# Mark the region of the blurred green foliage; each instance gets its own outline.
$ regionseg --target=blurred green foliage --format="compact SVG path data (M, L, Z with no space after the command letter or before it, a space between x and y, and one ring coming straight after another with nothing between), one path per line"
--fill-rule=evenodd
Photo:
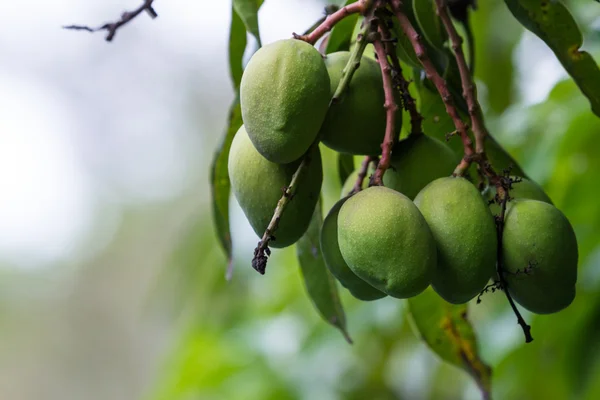
M190 231L182 233L181 244L169 263L165 276L174 277L181 294L182 332L147 399L157 400L212 399L480 399L478 387L465 371L440 361L414 334L405 313L406 303L389 297L373 302L360 302L339 288L353 345L347 344L341 335L320 319L308 297L294 247L274 252L266 276L261 277L250 268L251 253L248 248L234 249L235 276L231 282L224 282L226 260L217 244L217 234L209 229L209 214L203 213L190 223ZM557 82L545 101L526 105L521 98L520 68L527 68L514 56L525 32L502 2L481 1L471 19L476 40L476 77L487 123L493 135L512 155L528 176L540 183L558 208L564 212L576 230L581 253L576 301L558 315L538 316L525 312L524 317L530 322L535 341L526 345L503 293L484 294L481 304L469 303L469 317L477 337L482 361L492 368L492 391L494 399L600 399L600 385L595 378L600 371L600 212L598 176L600 169L600 120L590 111L590 103L570 78ZM323 210L328 210L339 197L341 175L349 173L338 169L350 160L338 161L335 153L322 147L324 169ZM576 18L591 22L590 12L600 19L600 7L591 1L567 1ZM596 60L600 57L600 35L582 23L583 38L592 38L588 50ZM241 223L234 221L234 233Z

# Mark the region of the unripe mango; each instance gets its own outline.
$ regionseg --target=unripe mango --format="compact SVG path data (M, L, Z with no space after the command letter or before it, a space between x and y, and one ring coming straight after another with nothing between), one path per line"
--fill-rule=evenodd
M383 178L384 185L402 193L412 200L428 184L438 178L450 176L453 172L459 161L454 153L448 146L436 139L423 135L411 135L397 143L392 152L391 163Z
M340 200L332 207L324 221L321 231L320 240L320 244L323 257L329 270L340 282L344 287L348 289L353 296L361 300L369 301L378 299L386 296L386 294L378 290L360 278L349 268L340 251L338 240L338 220L339 212L342 206L348 198L347 197Z
M347 264L354 273L372 286L389 295L398 298L408 298L419 294L430 284L436 261L435 242L424 218L412 202L405 196L391 189L379 186L368 188L352 196L342 205L338 218L338 240L341 253Z
M331 105L321 128L321 139L324 144L337 151L351 154L372 155L381 154L381 143L384 139L386 126L386 112L384 108L385 98L380 68L377 62L367 57L362 57L359 68L355 72L349 85L338 102ZM350 53L345 51L329 54L325 60L331 83L331 89L330 98L333 96L342 77L342 73L350 57ZM396 117L396 125L398 132L401 125L401 112L397 112Z
M233 140L228 161L228 168L233 192L240 206L257 235L262 236L272 217L277 204L283 193L283 189L289 185L293 175L300 163L300 160L289 164L277 164L266 159L255 149L243 125L238 131ZM307 229L319 197L323 178L321 156L318 147L314 146L309 154L310 162L306 170L300 177L297 190L294 196L290 201L281 218L278 228L274 234L275 239L269 245L276 248L286 247L296 242L304 233Z
M321 54L312 46L304 41L293 39L284 39L267 45L258 50L249 61L242 77L240 89L240 100L243 120L250 139L258 151L270 161L283 164L292 162L300 158L308 149L315 139L327 112L330 96L329 76Z
M415 203L427 221L437 245L437 265L431 285L437 293L448 302L455 304L465 303L477 295L485 286L495 270L497 238L494 219L485 201L473 184L463 178L447 177L437 179L425 187L415 198Z
M520 178L521 182L513 182L509 195L511 199L530 199L545 202L549 204L553 204L550 198L536 182L525 178ZM495 203L490 203L490 209L494 215L498 215L501 210L500 205L494 202ZM496 187L491 187L487 193L487 196L490 201L493 200L496 194ZM515 176L511 176L512 180L516 178Z
M522 199L511 202L505 218L502 245L505 275L509 292L516 301L528 310L540 314L554 313L567 307L575 298L575 286L577 278L578 250L576 237L573 228L563 213L551 204L535 200Z

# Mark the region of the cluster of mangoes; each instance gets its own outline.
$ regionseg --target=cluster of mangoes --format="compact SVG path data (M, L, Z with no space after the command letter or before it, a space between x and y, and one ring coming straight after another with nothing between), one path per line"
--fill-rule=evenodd
M358 299L373 300L387 296L408 298L419 294L430 285L446 301L456 304L465 303L478 295L495 275L499 250L495 216L500 207L491 201L495 194L493 189L482 194L468 179L450 176L459 160L453 151L440 141L422 134L410 135L397 143L392 151L391 166L383 177L384 186L368 186L368 178L363 182L363 190L351 194L358 170L349 176L339 200L330 210L321 229L320 247L327 266L333 275ZM312 46L300 40L286 38L259 49L248 63L242 78L240 96L243 123L232 143L228 165L233 192L255 232L262 237L282 194L304 157L308 157L308 168L298 179L296 191L280 220L271 247L282 248L294 244L305 233L319 199L323 177L319 142L339 152L357 155L380 155L385 128L384 94L380 69L376 61L364 56L343 97L330 103L350 56L348 52L339 52L323 56ZM552 313L567 307L575 297L578 251L574 232L569 222L537 184L523 177L510 193L513 200L508 203L500 251L510 294L524 307L536 313ZM403 114L399 111L396 117L399 126Z

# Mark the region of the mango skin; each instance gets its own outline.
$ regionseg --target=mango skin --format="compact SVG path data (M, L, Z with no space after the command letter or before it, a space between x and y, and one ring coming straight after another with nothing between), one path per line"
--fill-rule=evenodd
M255 149L243 125L238 131L233 140L228 161L228 168L233 192L239 204L255 232L261 238L272 217L277 204L283 193L282 189L289 185L293 175L301 161L288 164L277 164L266 159ZM319 197L323 178L321 157L319 149L316 145L309 155L311 159L308 168L300 178L296 194L290 201L282 216L275 234L275 240L270 242L270 247L281 248L294 244L304 233L307 229Z
M575 285L577 280L578 248L576 237L573 228L563 213L551 204L535 200L522 199L511 202L506 216L503 234L503 255L505 274L509 292L516 301L525 308L535 313L544 314L557 312L567 307L575 299ZM522 272L529 266L527 274Z
M495 221L485 201L475 186L464 178L444 177L431 182L417 195L414 201L426 220L436 241L438 260L432 283L433 289L449 303L460 304L467 302L479 294L495 271L497 244Z
M448 146L436 139L423 135L411 135L397 143L392 152L391 163L383 178L384 185L402 193L412 200L428 184L438 178L450 176L459 162L455 154Z
M385 137L386 119L386 112L383 106L385 102L381 71L378 63L370 58L362 57L359 68L354 74L348 87L338 102L331 105L321 128L321 140L327 146L339 152L363 155L374 155L381 154L381 143ZM342 72L350 57L350 52L340 51L328 55L325 60L330 79L331 87L330 97L333 97L342 76ZM396 116L396 126L400 128L402 113L398 112Z
M338 220L339 212L342 206L348 198L347 197L340 200L333 206L324 220L321 231L320 240L321 249L326 265L330 271L346 289L348 289L353 296L361 300L368 301L379 299L387 296L386 294L376 289L360 278L349 268L342 255L339 248L338 237Z
M533 181L525 178L520 178L522 181L513 183L513 187L509 194L512 201L518 199L530 199L545 202L549 204L553 204L550 198L544 191L540 185ZM501 211L500 205L494 202L495 203L490 203L490 209L494 215L498 215ZM487 193L488 200L493 200L496 194L496 188L492 187ZM516 178L514 175L510 178Z
M393 297L400 298L408 298L419 294L429 286L436 263L435 242L424 218L412 202L405 196L389 188L379 186L368 188L350 197L341 207L338 218L338 241L341 253L348 266L359 277L377 289Z
M286 39L274 42L263 47L254 54L248 63L241 80L240 99L243 121L249 136L259 153L270 161L283 164L289 163L298 159L305 153L316 138L327 111L330 99L330 89L329 76L321 54L312 46L305 42L294 39Z

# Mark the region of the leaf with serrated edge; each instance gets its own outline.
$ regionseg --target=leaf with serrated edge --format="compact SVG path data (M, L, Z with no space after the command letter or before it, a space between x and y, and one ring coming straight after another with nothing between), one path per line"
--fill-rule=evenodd
M227 130L222 142L215 152L211 168L211 183L212 205L213 218L220 243L226 254L228 260L227 277L230 280L232 271L232 244L229 226L229 205L230 181L228 171L228 160L231 144L235 135L242 123L241 109L239 102L239 98L236 98L230 108Z
M307 231L298 242L296 246L298 260L304 281L306 289L312 302L324 320L340 330L346 340L350 343L352 342L347 330L346 319L339 295L336 281L327 268L322 255L320 247L320 231L323 221L320 200L316 208Z
M422 293L408 300L409 319L414 330L441 359L466 371L473 377L482 392L485 399L489 398L491 391L491 369L480 358L478 351L475 333L467 317L467 305L454 305L446 302L430 287Z
M575 21L568 10L560 1L541 0L504 0L510 11L521 24L540 38L550 47L563 66L574 80L582 92L590 100L592 111L600 117L600 68L588 52L579 50L583 42L583 37Z

